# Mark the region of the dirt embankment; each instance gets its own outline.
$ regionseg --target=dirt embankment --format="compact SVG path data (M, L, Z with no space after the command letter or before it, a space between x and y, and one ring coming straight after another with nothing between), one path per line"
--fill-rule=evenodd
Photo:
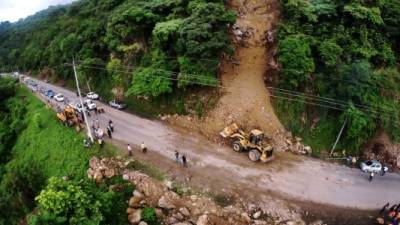
M196 127L203 132L202 133L210 138L214 137L226 126L233 122L236 122L246 129L260 128L265 131L267 135L271 136L277 144L282 143L283 139L284 128L276 116L270 101L269 93L265 86L265 80L268 76L267 71L276 65L274 58L276 51L276 45L274 35L280 14L279 9L279 2L276 0L231 0L230 5L231 9L236 11L238 16L237 21L232 30L232 39L236 49L234 56L224 60L220 68L220 72L223 88L221 88L221 97L216 107L201 119L197 119L181 117L174 121L180 125L191 128Z
M386 132L382 130L377 132L374 138L367 143L365 147L363 156L367 159L377 159L383 163L387 166L393 171L400 171L400 144L395 144Z

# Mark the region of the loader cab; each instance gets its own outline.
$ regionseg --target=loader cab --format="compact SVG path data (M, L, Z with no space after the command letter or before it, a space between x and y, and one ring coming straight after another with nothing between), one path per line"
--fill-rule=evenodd
M249 140L251 144L257 145L261 145L262 141L264 138L264 133L261 131L257 129L255 129L251 131L249 136Z

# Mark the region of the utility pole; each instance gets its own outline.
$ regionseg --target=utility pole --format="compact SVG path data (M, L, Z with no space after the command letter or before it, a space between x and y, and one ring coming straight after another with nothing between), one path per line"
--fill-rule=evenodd
M90 128L88 120L87 121L86 111L84 107L83 103L79 86L79 83L75 66L75 62L73 58L73 69L76 83L78 94L82 109L84 117L84 118L87 128L88 135L92 143L94 142L94 140L92 135L91 128Z
M338 135L336 140L333 146L332 147L330 154L330 158L331 157L336 146L340 138L345 126L347 122L347 115L345 119L345 120Z
M89 81L87 79L86 82L89 92L91 92L91 87L90 89Z

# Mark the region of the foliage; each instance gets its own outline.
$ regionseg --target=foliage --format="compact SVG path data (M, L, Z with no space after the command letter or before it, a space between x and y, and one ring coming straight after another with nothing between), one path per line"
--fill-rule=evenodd
M109 75L111 76L115 86L119 86L123 84L122 78L120 70L122 69L121 66L121 60L117 59L111 59L108 63L106 67L108 74Z
M293 35L287 37L281 41L280 40L279 47L280 61L284 66L282 70L283 82L286 86L296 88L300 86L304 86L307 79L310 78L311 73L314 72L314 64L313 60L311 56L311 50L308 42L305 36Z
M399 111L396 107L399 97L400 75L396 66L399 60L400 32L400 7L397 0L368 1L348 0L333 1L329 0L283 0L283 20L279 28L279 34L278 59L282 66L278 86L292 91L303 92L310 94L340 101L336 107L343 108L343 112L330 110L328 116L323 116L320 127L330 127L331 118L348 117L349 123L343 134L343 147L358 153L360 147L373 135L377 129L384 128L396 141L400 135L398 123ZM326 110L321 110L309 105L298 112L292 114L293 118L286 123L288 127L305 113L315 116L326 113ZM308 130L304 127L299 132L307 136ZM326 136L335 136L335 129L331 129L332 134ZM312 123L306 123L309 130ZM309 138L314 143L319 142ZM304 101L310 101L307 97ZM320 104L327 104L326 101Z
M171 84L172 86L171 76L171 72L161 69L150 67L145 68L140 68L135 71L133 75L131 87L128 91L128 95L133 95L137 96L138 95L151 96L156 97L163 93L168 93L172 91Z
M337 65L340 61L340 57L342 54L343 50L339 45L338 46L334 40L326 40L321 43L319 47L319 53L324 64L327 66L331 67Z
M161 225L161 224L156 215L155 210L156 209L152 208L147 207L145 208L144 208L141 214L142 220L148 224L151 225Z
M103 92L108 88L108 97L114 85L129 91L130 95L147 95L156 97L170 94L180 88L187 88L193 86L207 85L211 82L196 82L198 79L188 79L187 75L181 76L168 75L172 80L165 80L166 71L171 71L175 74L192 74L193 70L189 71L184 68L202 67L195 74L202 81L216 79L218 61L222 53L232 53L227 27L235 22L235 14L225 8L225 1L217 0L213 1L199 0L182 1L162 0L139 0L135 1L119 0L100 0L96 1L82 0L66 6L52 7L16 23L1 23L0 31L0 69L9 70L18 66L21 70L37 72L46 67L54 71L55 79L72 80L73 76L71 68L64 63L70 63L73 57L79 62L79 77L82 83L90 82L96 92ZM193 58L186 62L187 66L179 67L177 61L181 57ZM175 65L162 66L163 72L156 71L166 59ZM165 58L153 57L154 52L162 53ZM130 77L132 70L125 67L136 68L135 76ZM123 72L115 72L117 68ZM201 58L210 60L196 60Z
M60 178L51 177L46 188L40 192L40 195L36 199L39 204L39 209L44 211L48 215L56 215L55 221L68 221L69 224L99 224L103 218L100 212L101 203L84 191L82 187L77 182L71 181L65 181Z
M105 184L98 186L92 181L86 179L82 180L66 180L56 177L51 177L46 188L40 192L40 194L36 199L39 205L36 213L29 218L29 224L33 225L42 224L126 224L127 222L125 211L128 205L126 200L131 195L133 188L131 184L117 177L107 180Z
M364 141L371 137L376 128L374 122L372 118L367 116L365 113L357 109L353 106L350 106L347 110L342 116L342 120L343 122L343 117L347 117L348 123L346 131L346 139L349 140L349 146L353 147L357 147L361 145Z
M45 185L48 178L53 176L60 177L68 177L74 181L86 179L87 162L91 156L104 153L109 148L108 144L100 151L96 146L89 151L82 146L83 138L72 129L67 128L57 121L54 112L44 107L43 103L37 99L25 89L16 88L16 95L6 100L6 107L0 107L0 119L4 115L7 119L0 123L1 133L12 132L6 136L13 136L9 143L1 142L8 146L2 154L0 165L0 224L18 224L21 218L33 210L36 206L34 199ZM129 194L116 192L106 194L96 197L104 205L114 205L108 211L101 209L105 224L126 224L126 217L124 212L126 208L126 199ZM44 213L41 217L36 220L38 224L65 224L61 218L48 213ZM105 192L109 187L102 187L101 192ZM96 192L97 187L93 186L91 193ZM0 84L2 84L2 78L0 78ZM7 126L4 130L2 126Z

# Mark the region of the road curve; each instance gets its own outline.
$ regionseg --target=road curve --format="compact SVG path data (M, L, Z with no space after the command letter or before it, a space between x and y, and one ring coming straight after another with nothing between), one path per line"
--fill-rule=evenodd
M376 209L388 202L400 201L400 174L389 173L384 176L376 176L372 182L367 181L368 176L357 169L353 169L307 157L285 155L268 164L254 163L250 162L244 154L234 153L230 148L211 143L201 136L189 132L183 133L170 128L165 124L159 121L150 120L125 112L111 108L106 105L98 103L105 108L106 113L98 116L102 127L105 127L109 118L113 121L115 129L113 138L120 141L134 145L139 145L144 141L151 151L156 151L167 160L173 160L175 149L185 153L192 168L214 171L210 176L220 176L220 179L228 179L245 185L249 188L277 192L282 195L291 198L343 207L352 207L362 209ZM75 93L63 88L37 80L38 84L68 97L70 101L78 101ZM90 116L89 121L93 120L95 116Z

